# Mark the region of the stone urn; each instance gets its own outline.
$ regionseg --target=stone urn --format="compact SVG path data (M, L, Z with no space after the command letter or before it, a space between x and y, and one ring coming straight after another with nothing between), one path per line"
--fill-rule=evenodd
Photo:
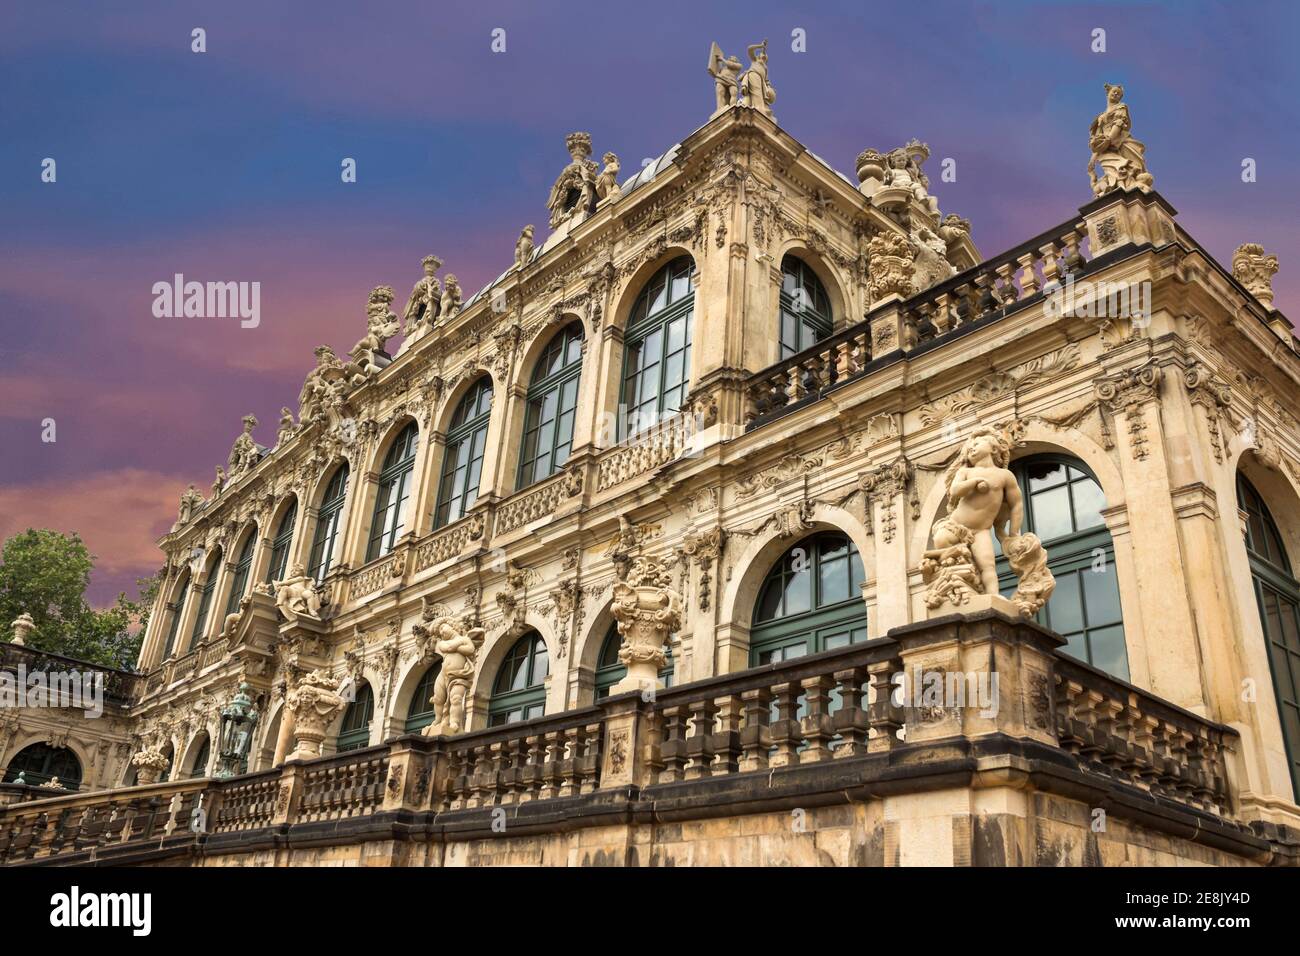
M885 168L885 159L880 152L871 147L862 151L857 158L856 170L860 185L860 191L869 196L883 183Z
M148 747L132 755L131 764L136 768L138 784L145 785L157 783L161 775L167 768L170 762L166 756L157 747Z
M287 758L291 760L311 759L320 755L322 743L330 724L347 702L338 693L339 681L317 670L302 678L295 689L288 696L286 705L294 719L295 749Z
M666 664L665 646L669 637L681 625L681 602L675 591L658 583L631 584L621 581L615 585L612 612L617 622L622 641L618 657L627 667L626 677L611 689L614 694L660 686L658 673Z

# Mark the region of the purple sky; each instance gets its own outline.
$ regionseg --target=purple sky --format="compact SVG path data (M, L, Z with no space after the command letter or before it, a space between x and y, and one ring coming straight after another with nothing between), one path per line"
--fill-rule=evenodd
M191 480L206 490L249 411L261 419L258 440L271 445L280 405L291 405L321 341L345 350L362 334L368 290L391 283L404 299L427 252L440 255L469 295L509 265L520 226L545 221L546 191L566 161L564 135L589 129L596 154L615 150L627 175L705 122L712 108L712 82L704 70L711 40L741 56L746 43L769 38L776 115L785 130L850 175L861 148L890 148L916 136L933 147L929 170L943 209L971 218L975 243L989 256L1067 218L1088 198L1087 124L1104 106L1103 82L1122 82L1159 191L1180 211L1180 222L1226 265L1236 244L1255 240L1280 256L1276 305L1289 312L1300 288L1300 248L1290 227L1299 204L1297 4L1107 3L686 3L664 0L652 4L228 2L218 5L167 1L123 4L10 2L0 16L0 537L32 525L79 531L99 559L91 597L102 603L161 562L153 541L174 521L178 494ZM180 271L190 279L260 281L261 327L243 330L236 319L155 319L151 287ZM342 158L357 159L358 183L340 182ZM957 182L938 182L943 157L957 160ZM189 52L194 27L207 30L207 53ZM1240 182L1244 157L1257 160L1258 183ZM1094 28L1107 32L1107 53L1089 51ZM45 157L57 161L57 183L40 182ZM793 29L806 30L807 53L789 49ZM57 421L57 442L40 441L45 417ZM490 51L493 29L506 30L506 53Z

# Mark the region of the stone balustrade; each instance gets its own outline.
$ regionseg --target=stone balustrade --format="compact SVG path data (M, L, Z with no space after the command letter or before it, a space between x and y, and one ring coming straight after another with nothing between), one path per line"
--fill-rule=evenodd
M373 747L305 760L226 780L188 780L35 799L0 806L0 864L137 860L178 854L238 852L259 840L276 847L303 827L304 840L333 839L346 832L389 833L397 825L441 833L479 832L498 807L543 829L565 820L606 819L616 803L625 817L648 801L657 814L746 813L765 802L794 798L799 806L902 793L965 785L983 772L1002 782L1014 771L1027 786L1107 805L1109 813L1138 812L1145 825L1167 819L1170 832L1208 834L1205 838L1258 855L1267 844L1235 817L1226 755L1235 745L1235 732L1060 654L1061 638L1029 622L986 611L945 617L893 629L885 637L782 663L766 665L650 693L625 693L564 713L448 737L406 735ZM921 692L930 676L944 689L936 699ZM204 826L190 830L192 810L202 807Z
M102 675L106 703L115 706L127 706L137 699L143 688L145 680L144 675L101 666L43 651L27 646L3 642L0 646L0 671L16 673L21 664L28 674L41 673L79 673L92 672Z

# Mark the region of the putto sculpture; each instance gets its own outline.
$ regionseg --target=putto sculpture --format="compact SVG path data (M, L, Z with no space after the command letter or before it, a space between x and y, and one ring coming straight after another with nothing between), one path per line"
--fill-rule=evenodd
M604 165L596 181L595 187L598 201L608 199L612 201L617 200L621 194L621 189L618 183L618 177L621 167L617 155L612 152L606 152L602 158Z
M1107 103L1106 109L1093 120L1090 129L1090 147L1092 152L1088 164L1088 171L1094 195L1099 197L1116 189L1137 189L1148 192L1153 186L1153 177L1147 170L1144 144L1131 136L1131 120L1127 105L1123 103L1124 89L1121 85L1105 84Z
M707 70L715 81L715 108L713 117L737 104L739 92L739 77L744 65L738 58L725 56L716 42L712 42Z
M314 579L307 575L302 563L296 563L291 568L289 577L273 583L277 607L287 620L293 620L301 616L320 620L320 612L325 603L322 589L317 584Z
M534 225L530 224L524 227L516 243L514 259L515 269L523 269L531 260L534 249Z
M981 426L967 439L944 477L948 514L933 527L934 548L926 551L920 569L928 586L924 601L929 609L953 610L969 604L972 595L998 596L999 588L992 534L996 535L1020 582L1010 601L1023 616L1033 616L1045 605L1056 583L1047 565L1047 556L1036 535L1020 532L1024 514L1022 496L1014 474L1009 470L1010 444L998 430Z
M467 696L473 681L478 652L485 637L484 629L452 614L442 605L425 606L424 623L415 625L413 631L417 638L432 642L429 650L441 658L442 662L431 698L436 720L423 730L425 735L433 736L459 733L466 729L465 718Z
M399 326L397 317L390 307L396 295L390 286L378 286L370 294L367 307L367 333L354 346L349 354L353 361L347 369L351 376L351 383L354 387L362 384L370 377L378 373L387 363L387 356L382 353L388 339L398 334Z
M440 318L446 320L452 318L459 313L461 306L461 290L455 275L448 272L445 278L445 284L440 303Z
M346 399L347 381L344 365L330 346L322 344L314 350L318 365L306 376L299 397L299 422L303 426L332 419L331 412L336 413Z
M428 255L422 260L423 276L415 285L403 311L403 333L408 339L422 334L432 328L439 315L441 296L441 286L435 274L443 263L436 255Z

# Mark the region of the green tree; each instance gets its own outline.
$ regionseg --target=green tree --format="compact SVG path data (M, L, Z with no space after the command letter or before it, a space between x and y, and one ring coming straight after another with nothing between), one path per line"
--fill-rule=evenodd
M43 650L92 663L123 668L132 668L139 650L143 629L147 616L158 587L157 577L138 580L138 598L132 601L122 592L112 607L98 611L89 605L84 596L95 560L79 537L45 529L29 529L7 538L0 550L0 634L20 613L30 614L36 626L28 645Z

